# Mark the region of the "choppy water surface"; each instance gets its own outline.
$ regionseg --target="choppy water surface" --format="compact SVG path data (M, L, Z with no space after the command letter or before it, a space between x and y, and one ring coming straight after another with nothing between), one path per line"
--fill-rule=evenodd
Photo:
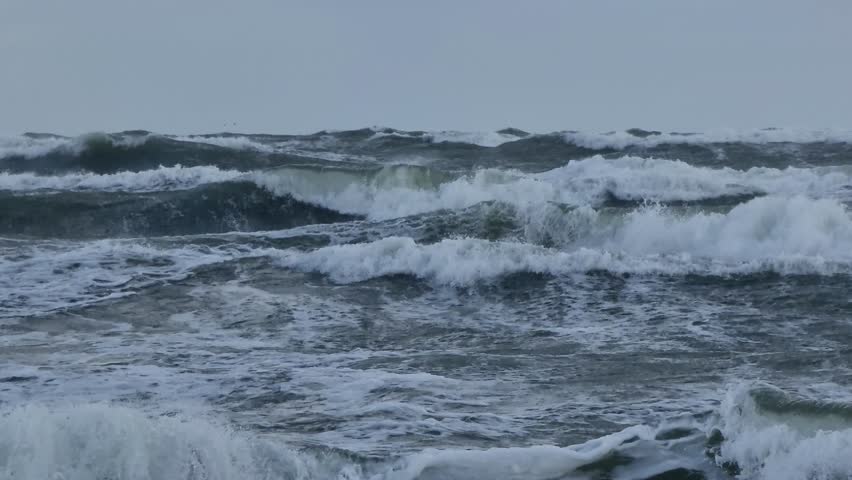
M221 134L181 137L133 131L71 138L36 133L0 140L0 479L543 479L838 479L852 476L852 398L850 394L852 253L852 132L767 130L679 134L635 130L596 135L574 132L532 135L513 128L494 133L410 132L378 128L298 136Z

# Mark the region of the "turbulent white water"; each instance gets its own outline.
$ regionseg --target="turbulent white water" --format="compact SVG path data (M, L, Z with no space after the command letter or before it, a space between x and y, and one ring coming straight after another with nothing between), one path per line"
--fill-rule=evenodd
M586 478L582 469L617 453L635 459L630 465L616 470L614 478L646 478L672 470L708 472L712 461L724 465L735 461L741 478L792 480L802 479L829 480L852 476L848 452L852 445L852 427L844 421L832 425L825 413L814 413L811 417L790 413L779 416L762 411L752 398L753 386L745 383L729 387L717 412L708 420L671 419L658 426L638 425L580 444L564 447L549 445L484 449L428 449L370 465L339 454L294 449L276 439L234 429L202 414L169 416L151 414L135 408L100 403L65 406L28 405L0 410L0 460L0 477L27 480L45 479L82 480L109 478L136 480L175 478L191 480L280 479L407 480L492 478L502 480L543 480L555 478ZM709 460L702 459L705 441L713 438L717 429L724 438ZM667 432L684 432L670 438Z
M231 480L347 478L355 479L356 467L346 465L337 470L331 462L303 455L282 445L271 442L198 418L149 417L141 411L104 404L89 404L55 409L38 406L21 407L0 413L0 469L0 477L11 479L91 480L99 479L148 480L176 479L189 480Z
M492 241L477 239L446 239L434 244L418 244L411 238L388 238L369 243L328 247L305 253L286 254L281 261L289 267L322 272L339 282L355 282L386 275L407 274L448 285L468 286L509 274L522 272L560 274L598 270L624 273L701 274L723 275L771 271L795 274L831 274L852 272L852 219L844 206L832 200L813 200L803 197L766 197L752 200L726 213L703 213L680 215L658 207L645 207L620 218L603 218L593 209L580 209L565 215L545 233L552 236L564 235L561 249L545 248L524 242Z
M85 480L100 478L135 480L156 480L168 478L195 480L277 479L404 480L491 478L503 480L544 480L572 473L579 467L599 460L634 440L653 441L654 428L638 426L579 445L569 447L541 446L479 450L431 449L372 467L362 466L332 454L319 455L296 451L279 442L269 440L197 417L151 417L136 409L99 404L85 404L69 407L26 406L0 412L0 430L13 434L0 437L0 474L4 478L28 480L42 479ZM657 463L646 474L665 471L674 457L661 452Z
M852 424L846 419L834 416L829 412L814 411L810 414L790 413L779 415L761 411L750 395L749 385L743 384L728 390L721 406L719 427L726 440L721 447L719 460L736 462L741 471L741 478L789 480L809 479L820 480L832 480L852 477L852 458L848 455L852 444Z

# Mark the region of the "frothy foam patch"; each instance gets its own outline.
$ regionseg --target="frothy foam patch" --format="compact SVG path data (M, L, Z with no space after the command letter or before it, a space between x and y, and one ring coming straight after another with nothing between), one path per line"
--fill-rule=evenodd
M805 479L828 480L852 477L852 458L849 454L852 449L852 426L847 422L828 421L834 426L826 427L826 422L809 427L817 418L803 418L792 412L782 415L768 415L759 408L754 399L749 385L742 385L729 391L721 406L721 420L720 429L725 439L720 448L717 459L719 463L734 462L740 471L740 478L791 480Z
M42 190L101 191L118 191L141 192L192 189L203 184L229 181L240 177L245 173L233 170L221 170L214 166L183 167L178 165L173 167L160 167L156 169L137 172L126 171L110 174L79 173L54 176L45 176L28 173L0 173L0 190L18 191L22 192Z
M729 129L687 134L669 133L653 134L643 137L632 134L626 131L598 134L579 132L567 132L563 134L565 141L581 147L593 149L622 149L633 146L646 147L653 147L664 144L689 144L734 143L757 144L780 143L852 143L852 131L835 129L812 130L788 128L782 129L739 130Z
M254 178L259 185L279 195L291 194L297 199L345 213L364 215L373 220L383 220L445 209L463 209L482 202L499 201L522 209L539 208L548 202L572 205L599 204L612 196L623 200L672 202L677 201L696 201L732 196L773 194L796 195L800 194L818 197L846 194L852 184L852 173L841 167L807 169L791 168L784 169L754 168L744 171L727 168L717 169L696 167L680 161L631 157L608 159L599 157L570 162L566 165L540 174L524 174L520 172L494 169L482 169L456 179L445 180L439 175L417 167L388 167L373 176L332 170L312 171L291 169L257 173Z
M704 213L680 216L658 207L641 208L620 219L600 221L597 211L586 209L579 214L592 217L584 222L577 222L585 231L572 233L563 251L520 242L473 239L446 239L434 244L418 244L409 237L392 237L369 243L325 247L311 252L286 252L280 261L287 267L327 274L332 280L343 283L356 282L387 275L406 274L445 285L467 286L517 272L560 274L601 270L623 273L702 274L741 274L766 271L794 274L825 274L848 273L852 266L852 221L844 206L832 200L814 200L802 197L785 198L763 197L739 205L726 214Z

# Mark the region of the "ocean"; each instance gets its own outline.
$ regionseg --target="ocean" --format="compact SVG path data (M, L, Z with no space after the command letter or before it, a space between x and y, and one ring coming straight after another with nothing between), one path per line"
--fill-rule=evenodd
M779 129L670 133L634 129L600 134L570 131L534 135L514 128L493 132L405 131L379 127L305 135L223 134L183 136L134 131L68 137L34 133L0 138L0 478L19 480L287 479L392 480L486 479L551 480L843 479L852 477L852 295L852 131Z

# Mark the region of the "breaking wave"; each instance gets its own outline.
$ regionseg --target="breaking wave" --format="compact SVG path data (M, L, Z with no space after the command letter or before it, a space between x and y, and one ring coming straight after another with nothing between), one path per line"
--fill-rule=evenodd
M306 480L412 480L490 478L501 480L544 480L578 474L608 474L627 463L634 478L649 478L668 472L668 478L687 479L706 463L663 449L669 442L656 440L654 427L637 426L578 445L562 447L548 445L484 450L432 449L402 456L386 462L370 462L347 452L318 449L294 449L271 437L266 438L233 429L202 417L150 416L139 410L105 404L85 404L68 407L23 406L0 413L0 426L4 432L15 432L0 438L0 473L4 477L24 480L59 479L67 480L118 479L148 480L174 478L190 480L281 479ZM654 452L653 462L640 459L637 454Z
M337 282L350 283L388 275L410 275L443 285L468 286L510 274L526 272L555 275L600 270L617 273L731 275L769 271L787 274L835 274L852 272L852 220L844 206L832 200L814 200L802 197L764 197L739 205L727 213L702 213L679 215L658 207L646 207L621 216L607 217L590 208L569 212L565 223L548 226L548 235L561 237L561 249L544 247L521 241L493 241L471 238L445 239L433 244L420 244L408 237L392 237L368 243L331 246L308 252L288 252L279 261L286 267L324 273Z
M852 185L852 176L847 168L835 167L812 169L788 168L784 169L754 168L744 171L727 168L717 169L697 167L678 161L629 157L613 159L595 158L573 161L564 166L538 174L526 174L516 171L484 169L453 179L449 175L423 167L395 166L367 173L338 170L270 170L254 177L258 184L279 195L289 194L300 200L342 212L363 215L376 221L444 209L458 209L489 201L503 202L519 208L537 208L549 203L573 205L600 205L610 200L672 202L774 194L803 195L818 197L847 194Z
M3 478L83 480L98 478L217 480L256 479L421 480L487 478L502 480L544 480L556 478L615 478L692 480L714 478L835 480L852 476L852 465L848 453L852 445L852 407L847 403L834 403L798 397L772 386L742 383L728 388L716 412L695 412L661 420L657 426L637 425L579 444L567 446L544 445L483 449L427 449L375 462L348 451L317 448L293 448L273 436L237 430L206 416L154 415L133 408L100 403L65 406L26 405L0 410L0 430L15 434L0 436L0 474Z
M720 465L739 478L761 479L796 480L802 479L833 480L852 477L852 460L848 454L852 445L852 406L848 403L835 403L798 397L771 386L754 387L744 384L728 390L720 409L720 421L710 433L711 451Z

